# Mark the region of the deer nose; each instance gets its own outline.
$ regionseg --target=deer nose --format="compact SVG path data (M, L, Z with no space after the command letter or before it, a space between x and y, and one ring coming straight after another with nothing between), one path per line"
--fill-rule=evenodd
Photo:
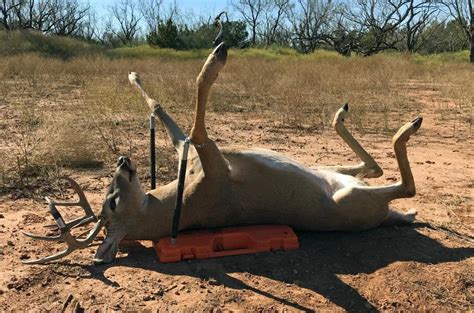
M130 163L130 159L126 156L120 156L118 159L117 166L123 166L121 165L126 164L128 166Z

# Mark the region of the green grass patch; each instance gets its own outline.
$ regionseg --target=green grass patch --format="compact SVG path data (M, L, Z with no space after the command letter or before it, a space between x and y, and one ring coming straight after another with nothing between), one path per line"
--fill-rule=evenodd
M46 35L36 31L26 30L22 31L0 31L0 55L12 55L26 53L36 53L44 56L62 59L68 59L83 56L105 56L111 58L144 59L149 58L156 58L182 60L205 59L209 53L210 49L179 51L172 49L152 47L146 44L116 48L107 48L98 44L67 37L51 35ZM313 61L339 61L346 58L334 51L318 50L309 54L302 54L291 48L278 46L273 46L266 48L229 49L229 57L276 59L301 58ZM398 58L413 60L417 63L430 64L437 64L447 62L469 62L469 51L464 51L429 55L411 54L393 51L389 51L378 54L378 57ZM355 55L350 58L359 58L360 56ZM378 58L376 55L368 58Z
M102 53L105 49L98 44L94 44L68 37L49 35L45 35L40 32L28 30L22 31L12 31L8 32L4 31L0 31L0 55L9 55L25 53L39 53L45 56L49 56L64 59L69 59L73 57L91 55L96 55Z

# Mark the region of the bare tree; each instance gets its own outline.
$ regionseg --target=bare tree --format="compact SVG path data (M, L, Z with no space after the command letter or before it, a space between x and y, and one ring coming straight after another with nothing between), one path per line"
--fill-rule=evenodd
M333 23L330 34L327 40L330 45L339 53L345 56L350 56L353 51L359 50L361 42L363 31L361 26L345 18L345 11L346 9L344 5L339 5L335 10L334 19L332 17Z
M257 42L258 29L262 22L264 16L263 12L267 9L269 2L268 0L232 0L232 5L241 16L250 29L250 37L251 44L255 46Z
M131 43L134 41L139 30L139 24L140 18L136 2L133 0L121 0L110 7L109 10L111 15L112 21L110 25L110 29L113 34L119 38L122 44L126 45Z
M16 3L20 4L14 7L14 20L15 28L24 29L34 29L42 31L47 32L52 28L53 23L51 19L52 11L52 7L47 0L20 0Z
M16 8L21 5L21 2L17 2L13 0L1 0L0 5L0 23L2 28L6 30L10 30L15 26L13 25L12 24L12 20L13 14Z
M290 0L275 0L269 2L267 8L264 12L265 17L263 20L263 30L261 36L266 45L270 45L275 43L282 44L287 43L288 36L287 31L285 25L286 13L290 8L291 4Z
M453 17L458 24L465 32L470 43L470 62L474 64L474 0L443 0L443 3L447 9L451 17Z
M2 14L1 23L6 30L19 29L35 29L43 32L61 35L75 35L79 30L82 22L90 10L89 5L83 5L77 0L2 0L0 7L0 13Z
M50 4L52 8L52 20L54 25L52 31L55 34L65 36L76 36L80 34L82 26L86 19L90 10L89 5L83 5L78 2L78 0L56 0Z
M81 25L79 36L88 41L98 40L100 36L99 26L97 18L97 15L95 11L89 10L89 11L86 16Z
M426 27L431 24L434 19L438 16L439 8L437 4L431 0L410 0L407 6L408 15L404 24L403 31L405 36L406 48L408 52L416 52L430 36L425 31ZM424 38L421 37L424 33Z
M299 47L299 49L305 52L309 52L313 51L322 44L328 43L330 39L331 27L331 21L334 16L336 5L332 0L297 0L296 6L291 6L287 13L289 20L292 26L293 41L295 46Z
M403 39L397 32L401 25L405 22L409 15L408 7L413 0L355 0L350 3L350 7L346 12L346 18L356 24L360 26L360 30L364 33L361 44L359 48L361 53L365 55L371 55L384 50L391 49L396 49L397 44Z
M156 31L157 27L161 21L162 15L163 14L162 10L163 0L141 0L140 5L140 12L147 26L149 32Z

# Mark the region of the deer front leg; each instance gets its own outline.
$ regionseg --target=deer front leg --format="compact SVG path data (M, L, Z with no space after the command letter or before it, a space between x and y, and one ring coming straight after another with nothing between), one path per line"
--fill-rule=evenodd
M356 154L362 161L359 165L351 166L339 166L323 167L326 169L352 176L362 175L363 177L374 178L379 177L383 175L383 171L370 154L368 154L365 150L346 128L344 124L345 117L349 109L348 103L337 111L332 124L337 133Z
M205 120L205 111L210 89L217 77L219 72L226 63L227 53L227 48L224 43L220 43L209 56L196 80L197 86L197 96L194 123L190 134L190 138L199 156L204 173L208 177L226 175L229 171L227 162L213 141L209 139L206 131Z
M141 94L154 114L158 117L163 124L165 128L167 133L171 140L176 150L180 152L184 141L186 137L182 131L172 118L164 111L158 101L151 98L145 91L142 86L140 78L136 72L130 72L128 77L130 82Z

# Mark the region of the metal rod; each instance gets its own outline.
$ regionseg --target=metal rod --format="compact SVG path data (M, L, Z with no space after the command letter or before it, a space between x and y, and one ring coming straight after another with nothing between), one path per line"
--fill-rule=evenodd
M174 212L173 217L171 235L171 243L173 246L176 242L177 234L178 233L180 217L183 199L184 190L186 174L187 164L187 160L190 142L190 138L186 138L184 142L182 154L179 167L178 176L178 183L177 190L176 203Z
M155 130L154 113L151 113L150 116L150 170L151 184L151 188L152 190L156 188L156 166L155 145Z

